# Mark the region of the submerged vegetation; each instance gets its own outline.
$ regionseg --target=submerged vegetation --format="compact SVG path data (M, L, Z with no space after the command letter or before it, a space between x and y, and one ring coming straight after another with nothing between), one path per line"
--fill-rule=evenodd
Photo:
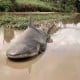
M12 27L18 29L24 29L28 27L28 25L29 15L24 15L26 16L22 15L12 15L7 13L7 14L0 16L0 27L3 27L1 26L6 27ZM69 13L54 13L52 14L48 14L44 15L46 14L41 15L37 14L39 15L33 15L32 17L35 25L39 26L39 24L44 24L47 20L47 23L51 23L52 25L53 21L60 21L64 19L68 19L74 16L75 16L75 14Z

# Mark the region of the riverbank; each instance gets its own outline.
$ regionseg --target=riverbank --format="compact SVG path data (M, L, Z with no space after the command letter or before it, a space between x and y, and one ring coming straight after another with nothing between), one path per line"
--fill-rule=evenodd
M72 18L76 16L78 14L74 13L51 13L47 12L49 13L44 12L46 13L42 13L36 12L38 13L23 13L25 14L21 13L5 13L1 14L0 19L0 27L9 27L17 29L26 29L28 25L29 17L30 14L32 14L32 16L34 23L36 26L40 26L40 24L47 25L47 23L53 24L54 21L58 21L67 20Z
M30 11L34 12L38 12L36 11L41 12L80 12L80 1L78 0L66 0L68 1L60 0L0 0L0 12L32 12Z
M54 7L53 8L49 2L47 2L39 0L33 0L35 1L31 0L6 0L8 1L4 0L1 0L0 3L0 11L5 12L21 12L34 11L32 12L38 11L42 12L45 11L49 12L50 11L56 10Z

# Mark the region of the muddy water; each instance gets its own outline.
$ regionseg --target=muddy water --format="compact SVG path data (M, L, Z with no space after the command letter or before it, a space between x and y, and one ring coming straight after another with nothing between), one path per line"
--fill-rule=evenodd
M19 62L14 62L10 60L7 59L6 55L6 51L9 46L9 45L13 39L22 33L23 31L14 30L9 28L10 29L6 29L2 28L0 30L0 80L80 80L80 23L75 24L73 23L64 24L61 22L59 23L58 23L62 28L54 34L52 35L53 43L48 43L48 45L47 49L45 53L38 56L30 60L27 60Z

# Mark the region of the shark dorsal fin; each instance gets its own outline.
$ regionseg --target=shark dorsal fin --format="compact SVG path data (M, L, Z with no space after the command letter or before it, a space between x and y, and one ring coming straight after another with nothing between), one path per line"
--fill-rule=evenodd
M29 18L29 23L28 27L33 29L39 33L41 32L34 26L32 18L32 15L30 15Z
M29 25L27 26L32 27L33 27L32 15L30 15L29 18Z

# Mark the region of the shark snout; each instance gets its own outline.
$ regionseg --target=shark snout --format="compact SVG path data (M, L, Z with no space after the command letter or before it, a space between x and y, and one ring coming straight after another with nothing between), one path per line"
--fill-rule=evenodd
M32 57L38 54L38 53L35 52L30 54L28 53L17 53L13 52L9 52L6 54L8 58L14 59L18 59L25 58Z

